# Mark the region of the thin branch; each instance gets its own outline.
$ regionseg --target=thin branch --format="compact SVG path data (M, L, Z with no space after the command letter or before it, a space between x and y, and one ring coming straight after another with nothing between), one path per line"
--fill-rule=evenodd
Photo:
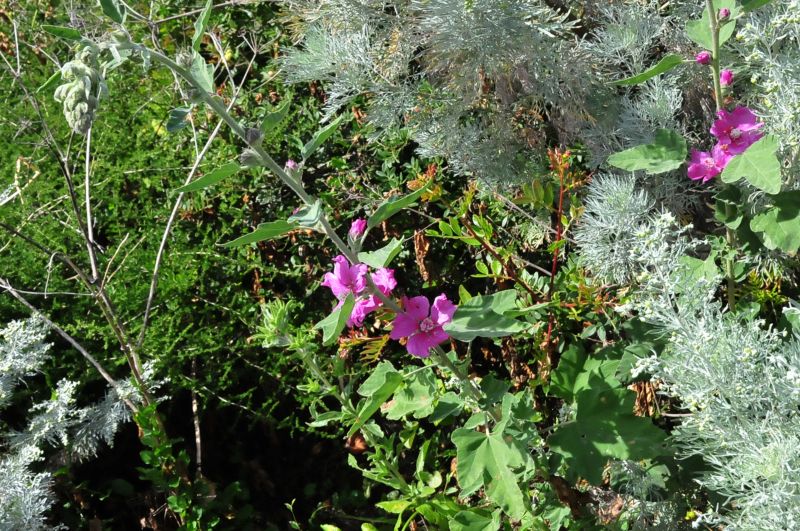
M98 279L98 271L93 232L93 223L91 206L90 187L91 165L91 149L92 127L89 127L86 136L85 159L85 195L84 199L85 203L86 219L86 243L92 271L92 278L94 282Z
M70 335L55 323L46 315L35 307L4 279L0 279L0 288L2 288L26 307L34 314L41 318L54 330L75 348L101 375L118 393L120 397L125 403L134 413L138 413L138 407L129 400L123 397L124 395L119 384L101 364L79 343Z
M157 253L152 275L141 328L136 343L136 350L140 349L143 344L158 283L159 272L169 236L185 193L181 192L176 199L164 230ZM202 149L198 154L191 169L184 182L184 186L192 181L201 163L219 132L224 121L221 117ZM254 55L248 65L240 85L234 93L228 106L227 111L233 108L239 93L244 85L255 59Z
M212 9L216 9L229 6L237 6L254 5L267 2L265 0L231 0L212 6ZM174 15L161 19L152 22L153 25L159 25L169 21L192 16L202 12L204 8L200 8L192 10L180 14Z

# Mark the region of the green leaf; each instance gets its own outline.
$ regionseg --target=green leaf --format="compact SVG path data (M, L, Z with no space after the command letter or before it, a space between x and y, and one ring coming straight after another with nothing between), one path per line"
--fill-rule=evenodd
M686 267L688 276L682 279L682 282L690 286L695 285L699 280L703 279L711 282L721 274L715 262L716 253L711 253L704 261L690 256L683 256L679 259L679 263Z
M402 514L407 508L411 506L411 500L394 500L384 501L376 503L376 506L391 514Z
M415 373L404 381L403 386L397 390L385 410L387 419L398 420L412 413L414 418L419 419L432 415L434 409L433 403L436 396L436 380L430 368Z
M637 146L624 151L613 154L608 159L609 164L618 168L630 171L644 170L647 174L655 174L662 173L676 169L686 161L687 147L686 140L677 132L666 129L657 129L654 143Z
M166 125L167 131L171 133L180 130L189 124L186 118L191 111L191 107L180 107L170 110Z
M175 191L180 193L200 190L218 183L239 170L241 166L236 162L230 162L226 164L177 189Z
M383 403L392 395L403 380L402 374L395 369L391 363L387 361L383 361L377 365L370 376L359 388L357 393L366 398L360 404L355 422L348 432L348 437L357 432L378 410Z
M298 225L284 220L279 220L273 222L261 223L253 232L221 245L224 247L235 247L257 242L276 238L284 235L293 230L298 228Z
M744 213L741 207L741 192L736 186L728 186L715 195L715 219L726 225L730 229L737 229L741 224L744 218Z
M42 29L47 32L57 37L63 38L68 40L79 41L83 38L82 37L79 31L72 28L64 27L60 26L46 25L41 25Z
M361 252L357 255L360 261L376 269L387 267L395 257L399 254L402 249L403 241L398 239L394 238L386 245L377 251L365 252Z
M460 428L454 431L451 438L456 447L457 455L457 477L462 490L461 496L465 497L482 488L489 499L502 508L505 513L517 520L521 519L527 509L528 505L513 470L522 466L525 462L524 451L515 445L513 438L508 442L500 433L488 434L470 429Z
M323 334L323 345L328 346L336 341L344 328L351 314L355 301L352 293L349 293L344 301L330 314L324 319L316 324L313 328L322 330Z
M372 229L401 210L410 206L418 200L427 190L433 181L430 181L421 188L408 195L402 196L394 196L381 203L372 215L368 219L368 229Z
M610 389L599 392L596 388L581 392L577 397L576 420L561 424L549 438L548 443L552 451L562 456L566 460L568 480L575 482L580 476L596 486L603 482L602 472L609 459L629 459L638 460L666 454L666 433L658 428L646 417L639 417L633 414L635 398L634 393L626 389Z
M212 5L212 0L207 0L203 10L194 23L194 34L192 40L192 48L195 52L199 51L203 36L207 26L211 11Z
M684 60L681 56L674 54L670 54L663 57L656 65L641 73L621 80L614 81L612 84L619 85L633 85L642 83L656 76L666 72L681 64Z
M781 187L781 166L776 154L778 147L776 139L771 135L767 135L748 147L746 151L733 157L722 172L721 178L724 183L735 183L743 177L753 186L770 194L775 194L779 192Z
M749 12L759 8L771 2L773 0L742 0L742 8L744 12Z
M60 82L62 78L61 72L62 71L58 70L48 78L48 80L38 88L37 87L36 93L38 94L51 89L57 86Z
M341 115L326 126L316 132L310 141L304 145L301 151L301 156L303 161L307 160L312 155L335 131L343 119L343 115Z
M200 85L205 92L209 93L213 92L213 66L206 63L205 59L200 54L195 51L193 58L192 65L190 69L190 73Z
M449 523L450 531L497 531L500 527L500 522L495 519L491 515L484 512L470 511L459 511Z
M703 8L701 19L687 22L686 27L687 36L700 46L707 50L713 50L712 36L710 26L710 21L707 8ZM735 19L738 14L739 9L735 0L714 0L714 9L718 11L722 8L726 8L730 10L731 14L728 22L721 27L719 35L719 45L723 44L732 36L736 24Z
M774 205L754 216L750 223L750 227L754 232L761 233L764 245L769 249L779 249L790 254L795 254L800 246L800 191L791 191L778 194L774 197Z
M100 3L103 13L110 18L115 22L121 24L123 20L124 7L122 12L117 4L116 0L100 0Z
M259 129L265 134L274 128L284 120L288 113L290 106L291 100L287 97L276 110L267 112L262 121Z
M613 351L609 349L602 349L590 357L580 345L571 344L562 354L557 367L551 376L550 388L549 392L570 402L575 400L576 396L581 392L591 389L590 381L596 383L601 382L604 389L620 387L620 383L615 376L619 361L615 359L610 359L606 355Z
M491 295L475 296L466 303L458 307L452 321L444 326L444 330L454 339L462 341L470 341L478 337L502 337L517 333L525 329L527 324L502 314L516 308L515 302L516 294L514 290L508 290Z

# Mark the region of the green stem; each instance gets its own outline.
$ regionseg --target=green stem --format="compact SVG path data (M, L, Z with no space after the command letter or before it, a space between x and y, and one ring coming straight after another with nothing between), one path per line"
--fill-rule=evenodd
M170 69L192 86L196 93L231 129L240 138L247 142L246 129L233 117L220 99L207 92L190 72L162 53L131 43L131 47L141 52L148 54L152 60ZM260 145L253 143L247 144L258 156L260 162L272 172L302 200L305 205L311 205L315 202L315 198L307 193L301 182L288 174ZM320 219L320 224L324 232L331 240L341 253L347 257L350 262L354 264L359 262L358 255L338 235L330 224L326 216L323 212ZM403 311L396 302L385 295L374 285L371 278L367 276L368 289L376 296L389 308L398 313Z
M706 6L709 17L709 21L712 39L712 73L714 89L715 103L717 112L721 111L723 107L722 90L720 78L720 45L719 38L720 26L713 0L706 0ZM736 301L736 284L734 274L734 256L730 255L726 258L725 271L727 290L727 300L730 311L734 309ZM734 249L736 244L736 238L734 233L730 228L726 227L726 242L731 249Z

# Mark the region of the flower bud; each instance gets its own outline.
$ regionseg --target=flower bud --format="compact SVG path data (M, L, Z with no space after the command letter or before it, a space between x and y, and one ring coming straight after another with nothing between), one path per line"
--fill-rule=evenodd
M261 130L257 128L247 128L245 132L245 140L248 145L259 145L263 138L263 134Z
M720 84L725 87L730 86L733 82L734 75L732 71L728 69L723 69L720 74Z
M290 159L289 158L285 164L285 169L291 172L292 172L296 171L299 167L299 165L294 160Z
M367 220L362 218L358 218L353 221L349 230L349 234L354 240L358 238L363 235L367 227Z
M262 160L258 153L249 148L247 148L240 154L239 158L240 164L245 167L257 167L262 165Z
M729 17L731 12L728 8L721 8L719 11L718 15L718 19L721 21L725 20Z
M702 51L696 54L695 59L696 63L703 65L707 65L711 63L712 55L709 51Z

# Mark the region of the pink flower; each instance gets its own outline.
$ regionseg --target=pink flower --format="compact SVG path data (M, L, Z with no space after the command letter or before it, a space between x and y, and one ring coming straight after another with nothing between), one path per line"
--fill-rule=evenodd
M368 266L362 263L351 265L345 256L339 255L334 258L334 271L325 274L322 285L330 288L334 295L339 301L335 309L339 308L350 293L355 297L356 301L347 322L348 327L358 327L362 326L367 315L382 306L381 300L375 295L366 295ZM397 285L393 269L381 268L371 275L372 281L381 292L388 297L392 291Z
M719 11L718 16L719 20L723 20L727 19L730 15L731 11L727 8L721 8Z
M406 348L410 354L420 357L428 357L432 348L447 340L449 336L443 329L443 325L450 323L457 307L442 294L435 298L432 308L426 296L418 296L410 299L403 297L404 313L399 314L395 317L390 337L396 340L407 338Z
M702 51L696 54L695 59L696 63L703 65L707 65L710 64L712 57L711 53L707 51Z
M729 161L731 157L727 154L718 145L713 148L711 153L692 150L690 163L688 167L688 177L693 180L700 180L704 183L712 179L716 176L721 173Z
M732 71L728 69L723 69L720 74L720 84L723 86L730 86L733 82L734 75Z
M334 271L326 273L323 280L322 285L330 288L336 298L342 301L351 293L356 296L364 290L366 286L366 276L368 269L367 264L355 264L351 266L347 258L342 255L334 257Z
M718 112L718 118L709 131L719 140L718 144L723 152L730 156L742 153L764 135L758 130L763 126L752 111L746 107L738 106L731 113L723 109Z
M370 294L367 298L357 300L347 324L350 328L354 326L359 327L363 325L364 320L369 313L376 310L382 306L382 302L378 296ZM394 270L385 268L381 268L371 275L372 280L375 285L384 295L389 296L397 285L397 281L394 277Z
M354 240L362 235L363 235L367 227L367 220L362 218L358 218L353 221L349 230L349 234Z
M288 159L285 164L285 168L289 170L290 171L296 171L299 167L298 163L296 162L292 159Z
M374 283L383 294L388 296L397 285L397 281L394 277L394 270L386 268L380 268L371 277Z

